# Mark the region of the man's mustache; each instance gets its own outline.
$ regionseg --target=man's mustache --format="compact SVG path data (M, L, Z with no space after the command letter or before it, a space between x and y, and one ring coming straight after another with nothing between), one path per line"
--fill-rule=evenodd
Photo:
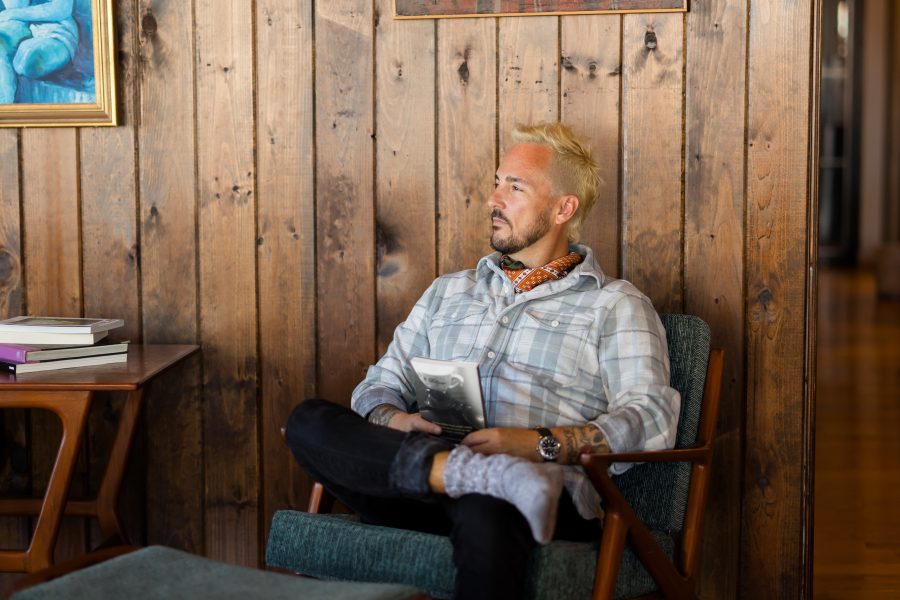
M502 213L499 209L493 209L491 213L491 219L495 219L496 218L501 220L509 224L509 220Z

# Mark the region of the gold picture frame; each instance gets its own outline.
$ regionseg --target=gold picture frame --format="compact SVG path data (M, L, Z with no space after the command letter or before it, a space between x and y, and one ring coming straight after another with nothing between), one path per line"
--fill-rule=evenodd
M72 0L72 17L50 22L16 20L18 25L27 27L18 31L25 36L14 48L9 44L0 47L0 60L6 60L15 75L15 82L0 81L14 88L15 100L0 103L0 127L43 127L110 126L119 125L116 98L115 42L113 0ZM18 56L20 52L27 58L22 43L34 44L50 38L62 42L70 61L46 76L29 78L27 68L22 66L26 61ZM7 10L6 3L31 6L30 0L0 0L0 12ZM9 98L10 89L0 89L0 98ZM36 6L48 6L52 1ZM73 24L77 31L73 37Z
M480 17L571 15L607 13L688 12L688 0L394 0L394 18L399 19L424 19Z

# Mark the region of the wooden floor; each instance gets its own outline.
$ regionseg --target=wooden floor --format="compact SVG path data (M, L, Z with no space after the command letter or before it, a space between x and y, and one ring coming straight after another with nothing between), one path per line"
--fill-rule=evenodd
M900 300L877 300L873 276L853 271L822 271L819 282L818 355L815 473L814 599L900 599Z

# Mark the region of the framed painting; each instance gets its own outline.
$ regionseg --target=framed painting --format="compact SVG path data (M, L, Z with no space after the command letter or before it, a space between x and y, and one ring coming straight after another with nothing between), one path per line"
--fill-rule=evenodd
M403 19L431 18L474 17L583 14L600 13L656 12L686 12L688 0L394 0L394 13L396 18Z
M117 125L114 37L112 0L0 0L0 127L92 126Z

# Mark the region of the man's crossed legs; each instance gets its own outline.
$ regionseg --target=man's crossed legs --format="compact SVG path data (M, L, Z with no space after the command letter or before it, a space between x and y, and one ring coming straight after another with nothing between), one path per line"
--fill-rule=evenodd
M548 482L533 481L560 467L533 463L503 455L479 456L434 436L418 432L406 433L373 424L346 408L323 400L307 400L293 410L284 435L295 457L304 470L367 523L409 529L449 536L454 549L454 561L458 571L455 598L522 598L527 577L527 562L537 536L548 540L555 526L556 538L582 541L599 539L599 522L581 519L567 493L560 496L558 510L549 512L541 504L542 486ZM434 457L451 451L442 475L449 496L435 493L428 479L434 477ZM541 515L556 513L554 524L541 523Z

